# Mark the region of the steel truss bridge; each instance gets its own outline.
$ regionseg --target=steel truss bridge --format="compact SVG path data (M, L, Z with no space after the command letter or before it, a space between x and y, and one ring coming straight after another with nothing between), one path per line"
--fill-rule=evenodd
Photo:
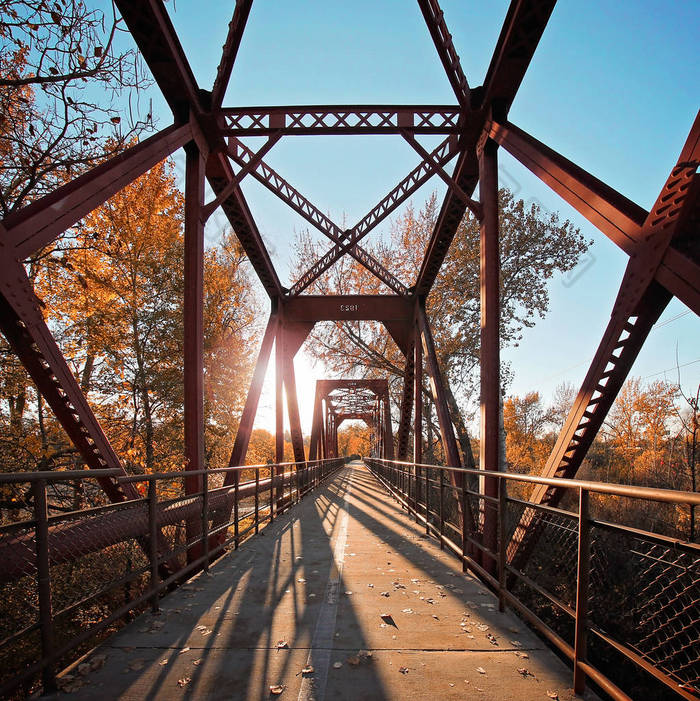
M579 483L573 479L653 326L674 295L697 314L700 310L699 189L700 117L696 121L652 209L648 212L508 120L509 110L554 7L554 0L512 0L482 85L469 85L437 0L417 0L455 96L453 105L328 105L256 107L222 105L253 0L237 0L213 86L198 86L162 0L114 0L173 115L174 123L0 222L0 327L89 470L77 472L1 475L3 483L31 484L33 518L1 529L2 582L16 595L30 589L38 608L36 619L13 621L0 646L8 654L34 635L41 652L4 685L5 692L41 673L45 689L54 688L56 668L89 637L148 601L157 609L159 593L204 566L230 543L235 545L338 475L337 428L344 419L363 419L373 431L373 455L366 462L371 471L414 517L499 595L501 607L514 607L573 663L575 693L582 693L587 678L617 698L628 697L591 662L590 645L607 645L625 661L684 698L696 698L700 676L698 652L698 545L594 520L588 500L600 493L667 503L699 504L696 494ZM185 212L184 403L186 473L130 477L105 434L46 324L23 263L115 193L181 148L186 158ZM505 149L630 256L605 331L569 415L539 477L499 474L499 295L498 150ZM270 313L227 470L206 470L203 439L203 228L218 207L226 215L270 300ZM481 408L480 471L465 467L457 444L425 303L466 211L479 218L481 237ZM354 226L343 230L265 162L265 155L284 137L299 135L393 134L406 141L422 160ZM386 381L324 380L317 385L310 450L306 455L300 422L293 358L317 322L367 320L382 322L405 358L402 400L394 437ZM448 185L418 276L408 286L360 245L367 235L435 175ZM244 178L255 178L331 241L330 249L287 288L282 285L240 186ZM597 545L606 541L608 557L621 548L637 564L624 595L640 607L637 639L620 639L596 621L606 588L592 596L593 577L603 578ZM69 563L125 547L134 546L128 569L77 598L57 593L52 574ZM242 469L273 344L275 348L277 430L276 465ZM321 296L306 293L313 283L343 256L351 256L384 284L386 294ZM116 587L139 580L141 593L103 617L93 629L59 641L55 622ZM47 515L47 488L73 479L98 484L108 502L105 506L61 516ZM428 374L447 467L422 465L422 392L424 371ZM531 566L544 542L565 560L566 585L540 582ZM283 395L285 390L295 463L283 464ZM567 633L539 617L534 595L567 619ZM445 137L431 153L415 137L424 133ZM508 496L506 482L531 488L526 500ZM559 508L562 497L573 490L579 501L577 512ZM164 484L179 486L179 496L165 500L159 490ZM263 136L264 144L253 151L241 138ZM205 182L215 197L205 202ZM513 586L530 587L528 597Z

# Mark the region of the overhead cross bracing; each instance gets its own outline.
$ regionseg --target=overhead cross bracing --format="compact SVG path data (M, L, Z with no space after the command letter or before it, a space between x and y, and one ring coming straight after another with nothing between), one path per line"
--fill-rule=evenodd
M100 485L112 503L136 498L120 457L109 442L45 321L22 262L155 164L182 148L186 151L184 416L186 464L193 474L186 484L189 494L202 489L203 447L203 224L219 207L233 228L270 300L270 314L229 464L244 464L263 381L273 346L276 358L277 463L283 462L283 396L285 388L294 456L298 464L307 461L301 428L293 358L318 321L376 320L382 323L405 357L403 395L395 448L399 458L407 458L412 427L414 463L421 463L423 370L427 370L447 463L455 468L462 465L425 303L467 209L481 220L481 469L495 473L500 463L499 420L500 405L498 211L498 152L503 147L630 256L629 263L611 311L610 321L565 424L546 463L543 477L573 478L658 316L674 295L697 314L700 310L700 254L697 235L700 146L700 118L695 120L687 141L649 213L509 120L509 111L556 3L552 1L512 0L482 85L466 74L437 0L418 0L426 25L455 96L454 105L324 105L260 107L223 104L253 0L237 0L213 86L199 86L162 0L116 0L116 6L173 114L173 124L4 219L0 225L0 327L89 469L98 470ZM300 135L392 134L420 153L421 161L349 229L340 227L268 165L264 157L280 140ZM330 240L331 248L287 288L282 283L240 186L244 178L255 178ZM364 239L435 175L448 188L416 279L405 282L361 245ZM323 297L307 294L314 282L344 256L351 256L383 284L385 295ZM526 557L538 535L538 519L525 511L509 549L510 563ZM499 525L486 509L477 524L480 543L493 552ZM531 502L556 507L563 492L547 482L534 488ZM445 138L431 153L415 137L427 133ZM481 479L484 498L498 498L497 479ZM256 152L240 140L251 134L268 139ZM493 558L472 553L486 571L495 572ZM461 473L450 473L455 490L463 487ZM205 202L205 182L209 183L215 199ZM190 518L190 536L200 527ZM472 199L478 183L479 201ZM226 485L236 480L229 472Z

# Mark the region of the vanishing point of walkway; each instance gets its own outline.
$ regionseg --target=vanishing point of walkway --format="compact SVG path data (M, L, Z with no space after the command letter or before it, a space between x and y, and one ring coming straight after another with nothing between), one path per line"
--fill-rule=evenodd
M352 463L263 531L179 589L163 599L161 615L144 614L90 654L104 665L80 678L85 684L69 695L76 699L310 699L348 700L419 699L574 699L570 669L511 613L499 614L496 600L474 577L462 573L458 561L425 536L361 463Z

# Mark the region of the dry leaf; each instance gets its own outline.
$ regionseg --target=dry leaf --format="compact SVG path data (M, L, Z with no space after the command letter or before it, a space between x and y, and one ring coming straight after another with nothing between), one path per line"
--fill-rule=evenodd
M477 667L476 670L479 673L484 675L486 674L486 670L482 667Z
M522 675L522 676L526 678L529 676L535 677L535 675L529 672L530 671L526 668L518 668L518 673Z
M357 656L351 656L346 659L347 663L353 666L358 666L360 663L360 658Z
M558 701L559 697L558 692L554 691L550 691L548 689L547 693L547 696L555 701Z
M183 654L189 651L190 651L191 648L188 646L181 650L179 654Z
M177 683L180 688L184 687L191 681L191 677L186 677L179 679Z
M277 649L284 649L288 648L288 644L287 641L281 640L276 644Z
M389 597L390 595L391 594L387 591L383 591L385 592L381 592L381 596L385 597Z
M408 668L404 667L401 667L399 670L399 672L403 674L407 674L409 672Z
M193 660L193 665L198 666L201 664L202 660L200 657L199 659Z
M169 661L168 659L164 659L159 662L160 667L161 666L165 666Z
M333 668L338 669L339 669L343 666L342 662L338 661L337 661L333 664Z
M303 675L312 674L314 673L314 669L312 665L306 665L301 671L302 676Z
M286 687L283 685L271 685L269 688L271 694L274 695L281 695L285 689Z

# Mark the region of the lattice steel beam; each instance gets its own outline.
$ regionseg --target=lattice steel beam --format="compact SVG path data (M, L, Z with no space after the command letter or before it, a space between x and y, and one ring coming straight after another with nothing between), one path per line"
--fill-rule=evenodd
M462 128L463 114L461 108L450 105L392 106L371 105L357 106L337 105L333 106L262 107L224 108L219 119L220 132L225 136L263 136L278 130L287 135L334 134L398 134L402 129L417 134L459 134Z
M534 0L512 0L483 87L472 90L472 107L478 108L465 123L464 144L452 178L467 195L471 197L478 180L478 165L476 150L484 128L490 119L492 107L501 115L505 115L516 93L554 7L555 0L540 1ZM464 202L456 193L448 189L422 264L415 287L418 296L426 296L432 287L466 209Z
M86 398L44 320L31 283L22 264L9 258L0 261L0 326L1 330L89 468L96 469L119 469L126 475L122 464L104 433ZM138 498L138 494L132 484L118 484L115 478L99 478L99 483L111 501L115 502Z
M457 139L449 137L430 153L430 159L423 161L415 168L354 227L346 232L344 243L335 245L303 275L290 289L290 295L298 295L352 248L374 228L426 182L434 173L436 169L444 167L457 152Z
M214 109L219 108L223 101L237 55L248 18L253 0L236 0L233 16L229 26L227 37L223 48L221 60L217 69L217 73L212 91L211 103Z
M445 71L456 97L462 109L466 111L471 108L470 89L466 77L463 72L458 55L453 44L451 35L444 20L444 14L436 0L417 0Z
M326 236L336 243L340 243L346 233L317 208L275 171L263 161L259 161L256 167L252 168L252 175L262 184ZM348 253L397 294L409 294L406 286L383 266L361 246L355 245ZM242 169L248 168L257 155L237 138L230 136L228 154Z

